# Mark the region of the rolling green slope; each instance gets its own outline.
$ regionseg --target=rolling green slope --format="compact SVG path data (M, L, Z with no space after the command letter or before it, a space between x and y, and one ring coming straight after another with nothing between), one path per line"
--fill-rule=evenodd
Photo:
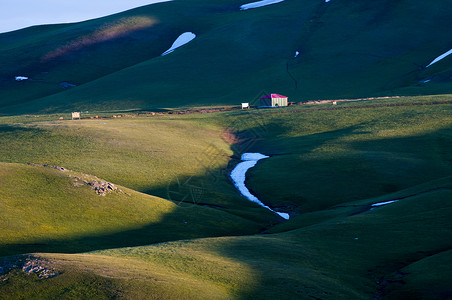
M234 214L252 219L264 226L279 219L276 215L241 197L226 175L229 162L234 153L223 137L223 129L216 124L205 124L189 119L168 116L91 120L59 121L43 121L24 123L28 118L16 118L8 124L0 125L0 161L11 163L34 164L60 166L68 169L94 175L109 181L137 191L172 200L182 205L207 205L226 210Z
M451 23L446 7L451 5L451 0L443 0L435 5L422 1L355 1L346 5L340 1L289 0L269 6L243 11L238 10L243 1L222 1L177 0L140 8L104 18L75 24L36 27L0 35L0 76L1 80L0 113L39 111L100 110L174 107L219 104L236 104L244 101L253 102L262 92L275 92L287 95L293 102L314 99L409 94L436 94L451 92L451 58L447 57L426 69L430 61L452 48L447 30ZM160 56L180 34L187 31L194 32L198 38L168 55ZM31 80L16 82L14 76L30 76ZM64 89L58 83L67 82L78 86ZM301 53L294 58L296 51Z
M451 178L451 95L441 95L306 106L203 114L167 115L90 120L56 121L57 115L0 117L0 216L7 227L0 234L0 299L37 297L87 299L135 298L264 299L349 299L446 298L450 296L450 248L452 183ZM272 156L260 162L250 171L247 184L269 206L278 207L291 213L291 219L284 222L274 214L240 197L227 176L241 152L261 152ZM75 182L98 180L87 173L115 183L121 190L100 197L90 186ZM44 280L40 278L46 271L30 271L30 262L59 275ZM67 171L46 167L24 165L28 162L62 166L75 171ZM48 254L6 256L34 251ZM376 206L371 205L395 200L399 201Z
M135 245L143 245L163 241L210 236L218 236L256 233L261 227L255 223L219 210L197 205L181 205L161 198L141 193L117 185L117 190L99 194L90 185L104 181L96 177L67 170L60 170L48 167L0 163L0 200L2 227L0 235L0 256L41 251L70 253Z
M368 211L325 220L300 229L269 235L211 238L164 243L149 246L124 248L72 255L50 254L38 254L47 260L47 267L62 274L46 280L40 280L33 276L26 277L19 272L11 273L6 281L0 288L2 292L13 291L25 298L38 288L41 295L56 297L72 296L78 298L83 298L95 293L106 294L110 298L117 296L158 299L163 298L230 299L295 299L372 299L390 296L397 300L403 297L437 299L450 295L450 269L444 266L450 266L450 221L451 203L443 200L452 196L451 177L417 187L419 195ZM21 283L28 288L17 290ZM412 191L401 191L407 197Z

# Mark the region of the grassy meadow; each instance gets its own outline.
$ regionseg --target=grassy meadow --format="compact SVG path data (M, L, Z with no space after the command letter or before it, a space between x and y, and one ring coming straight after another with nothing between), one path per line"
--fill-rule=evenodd
M63 121L7 124L3 125L1 130L2 142L0 146L2 161L8 162L45 164L64 167L71 170L83 172L138 191L166 198L171 198L177 202L197 203L217 206L228 209L240 215L248 213L238 208L255 206L240 197L224 174L233 152L223 137L223 131L220 127L209 124L202 124L167 115L147 118L141 118ZM262 209L256 209L255 219L259 222L266 223L265 217L259 216Z
M2 194L0 198L6 207L3 218L12 228L3 231L2 244L4 250L3 255L27 252L48 251L59 248L69 251L82 251L135 244L145 244L161 241L204 236L196 226L205 227L207 235L222 235L231 228L227 235L256 233L281 220L270 212L242 198L231 184L225 172L233 152L224 139L222 128L167 116L155 118L45 121L30 122L28 117L5 118L0 131L1 141L0 147L2 166ZM133 191L130 197L123 194L109 194L104 198L87 187L74 187L72 180L64 173L50 168L25 166L30 163L40 165L61 166L83 176L93 175ZM61 221L56 215L70 215L76 205L81 205L75 214ZM200 216L211 215L214 224ZM30 199L36 199L32 206L25 205ZM93 206L93 201L104 200ZM123 220L122 214L130 217ZM129 236L126 240L120 236ZM187 234L186 229L193 233Z
M437 299L450 297L450 250L452 179L451 167L452 125L450 95L442 95L343 103L337 105L351 108L331 110L332 104L202 114L141 116L117 119L57 120L57 115L0 117L0 216L5 227L0 234L0 266L26 258L23 254L32 252L60 275L44 280L15 269L1 276L0 299L30 298L37 295L42 298L62 298L245 299L376 299L418 298ZM287 221L241 197L231 183L228 174L243 152L259 152L270 156L247 173L247 186L268 205L290 213L292 218ZM101 197L87 185L76 186L73 176L93 181L94 176L116 184L120 190ZM400 200L390 204L372 207L374 203ZM443 103L432 105L408 105L433 101ZM66 172L39 165L69 168ZM389 106L401 102L407 106Z
M241 11L242 0L173 0L79 23L38 26L0 34L0 292L0 299L403 299L452 299L451 233L452 229L452 55L426 68L429 63L450 49L450 0L439 0L434 4L420 0L337 1L287 0L265 7ZM245 152L258 152L269 156L247 172L246 186L264 203L275 210L290 214L289 220L243 198L228 176ZM269 93L279 93L298 103L310 100L397 96L392 98L290 106L276 109L233 110L243 101L257 106L259 97ZM168 55L161 56L183 32L194 32L197 38ZM70 111L82 111L83 120L70 120ZM221 107L227 111L200 113L200 107L210 109ZM17 81L14 76L27 76L28 80ZM102 196L99 187L111 188ZM43 279L47 271L54 275Z

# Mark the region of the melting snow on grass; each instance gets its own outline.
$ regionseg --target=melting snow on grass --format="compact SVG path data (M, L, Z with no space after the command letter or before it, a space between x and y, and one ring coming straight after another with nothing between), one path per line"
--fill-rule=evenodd
M246 4L240 6L240 10L245 10L250 9L257 8L273 4L279 3L285 1L283 0L261 0L263 1L259 1Z
M241 158L242 162L241 162L232 170L230 175L236 187L241 193L244 196L249 200L258 204L263 207L268 209L276 213L285 219L289 219L289 215L287 213L283 213L277 212L273 210L269 207L262 203L258 198L251 194L251 193L248 189L245 184L246 174L247 170L255 166L259 160L264 159L270 157L259 153L244 153Z
M197 35L191 32L186 32L182 34L177 38L169 49L160 55L162 56L166 55L172 52L176 49L188 43L193 40L196 36Z
M373 204L370 206L375 207L376 207L385 205L393 203L398 201L400 200L393 200L389 201L383 202Z
M28 80L29 78L25 76L15 76L15 80L18 81Z
M439 61L451 54L452 54L452 49L434 59L430 64L426 66L426 68Z

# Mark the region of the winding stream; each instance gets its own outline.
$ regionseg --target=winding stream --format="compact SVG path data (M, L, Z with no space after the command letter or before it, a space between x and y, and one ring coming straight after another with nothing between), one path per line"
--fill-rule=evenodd
M232 179L236 188L240 191L241 194L249 200L256 203L265 208L270 210L275 213L279 215L286 220L289 219L289 214L285 213L278 212L274 210L267 206L263 203L255 196L249 191L245 184L246 174L248 170L256 165L259 160L264 159L270 157L259 153L244 153L241 157L242 162L241 162L231 171L230 176Z

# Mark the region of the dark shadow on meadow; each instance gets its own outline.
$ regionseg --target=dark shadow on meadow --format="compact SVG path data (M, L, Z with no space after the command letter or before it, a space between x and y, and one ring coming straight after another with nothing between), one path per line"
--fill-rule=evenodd
M36 133L41 133L46 131L47 130L37 128L33 128L21 126L22 127L17 127L13 125L1 125L0 123L0 134L12 134L27 133L31 134Z
M140 228L110 233L86 235L79 238L61 239L50 239L34 240L33 242L2 245L0 247L0 256L7 256L19 254L40 252L59 253L75 253L115 248L140 246L163 242L208 237L223 236L248 235L256 233L266 228L258 224L211 208L188 204L183 207L178 207L172 212L166 215L157 223L147 225Z
M203 177L181 177L176 182L171 182L159 189L152 190L152 192L161 191L161 198L169 199L176 204L171 212L167 213L157 222L139 228L95 234L88 234L80 233L80 237L65 239L52 238L46 239L28 239L31 242L0 245L0 256L7 256L19 254L40 252L59 253L75 253L123 247L132 247L170 241L183 240L210 237L248 235L259 233L283 221L279 216L243 198L230 186L227 178L218 170L218 176L224 177L220 179L209 174ZM93 202L98 197L93 190Z
M452 146L451 129L443 129L428 134L403 137L389 137L375 138L358 124L343 129L296 137L274 138L257 142L254 149L260 149L264 154L271 155L271 159L263 160L257 168L250 170L248 181L250 187L259 199L276 207L293 206L301 212L305 212L328 208L336 204L379 196L401 190L421 183L450 175L452 156L449 150Z

